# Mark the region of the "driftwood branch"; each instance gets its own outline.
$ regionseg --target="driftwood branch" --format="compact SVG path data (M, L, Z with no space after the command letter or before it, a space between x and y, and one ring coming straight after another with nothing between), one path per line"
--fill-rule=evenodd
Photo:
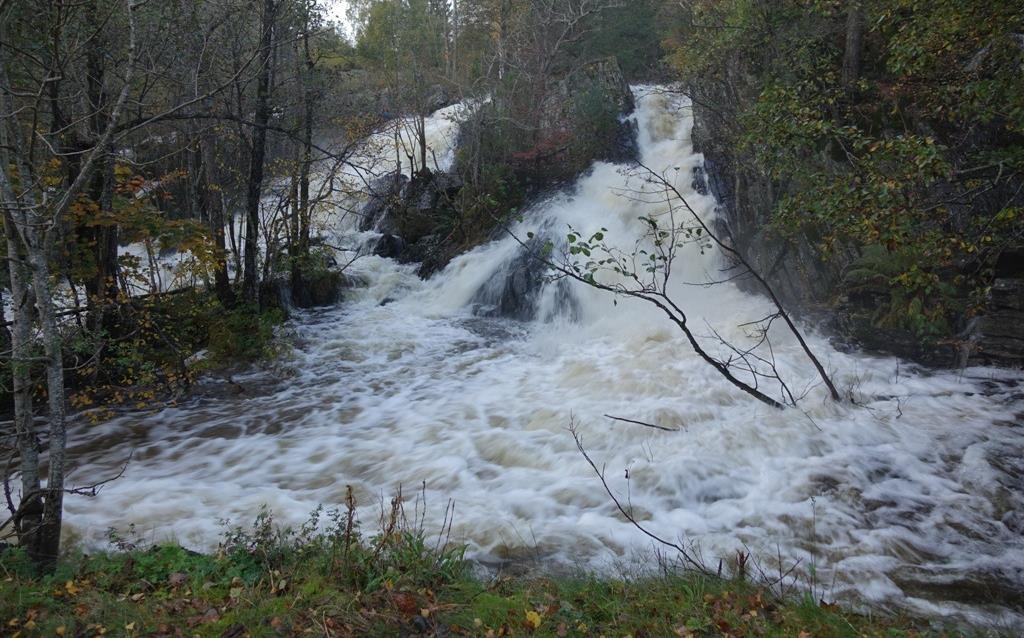
M612 416L605 413L605 417L616 421L638 425L663 431L670 432L678 432L679 430L675 428L670 428L658 425L630 419Z

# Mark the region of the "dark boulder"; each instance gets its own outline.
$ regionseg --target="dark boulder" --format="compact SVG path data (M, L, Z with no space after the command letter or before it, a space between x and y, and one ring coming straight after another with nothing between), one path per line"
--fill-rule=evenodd
M428 115L448 106L454 102L452 95L447 88L441 85L433 85L427 90L424 102L423 114Z
M440 222L454 215L454 199L463 186L462 180L455 174L429 171L416 174L403 188L395 212L395 225L397 233L409 244L414 244L435 231Z
M421 262L420 276L428 276L441 269L455 253L455 249L437 235L438 228L447 225L456 215L455 200L463 186L461 178L454 173L425 171L416 174L411 180L395 172L377 180L370 186L371 195L362 212L361 229L379 231L383 235L372 244L373 254L406 263Z
M291 308L310 308L334 305L342 300L344 288L348 285L348 279L338 270L323 270L297 276L286 273L282 273L263 282L260 292L261 305L281 308L287 310Z
M360 213L359 231L377 230L385 233L394 231L392 212L402 204L402 193L409 181L408 177L397 171L371 181L368 187L369 198Z
M381 257L393 259L398 259L407 248L407 244L400 236L392 234L384 234L374 243L373 254Z
M445 267L458 251L451 243L445 241L440 235L433 234L422 237L414 243L408 246L399 258L401 263L419 263L418 275L423 278L428 278Z
M552 310L574 316L578 310L568 288L568 282L562 280L554 282L549 278L550 270L547 263L543 258L545 247L550 238L538 235L522 245L514 257L505 263L474 295L472 301L475 307L475 314L482 316L502 316L522 321L529 321L539 318L540 301L546 286L554 286L554 301Z

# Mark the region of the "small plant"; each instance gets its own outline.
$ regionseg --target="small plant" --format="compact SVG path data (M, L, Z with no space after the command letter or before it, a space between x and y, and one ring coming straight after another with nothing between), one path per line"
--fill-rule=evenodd
M107 536L109 544L115 548L120 552L126 552L135 550L138 546L137 541L138 539L136 531L135 524L131 523L128 528L127 532L127 537L122 535L120 531L114 527L107 528Z

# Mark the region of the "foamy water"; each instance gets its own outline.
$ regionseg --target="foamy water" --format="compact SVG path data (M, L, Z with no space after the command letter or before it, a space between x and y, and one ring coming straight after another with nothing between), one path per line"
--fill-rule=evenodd
M683 336L655 308L576 285L571 286L571 314L553 282L537 297L539 321L521 322L476 316L474 299L502 276L521 249L516 241L505 238L463 255L430 281L420 281L411 267L373 256L357 261L351 268L369 283L337 308L298 313L286 330L294 346L288 358L269 369L234 378L246 392L198 399L156 414L127 416L98 426L78 425L73 434L76 476L93 478L112 471L135 449L127 474L91 500L68 499L67 519L73 534L100 544L108 527L135 524L145 538L210 548L219 539L221 518L245 524L266 504L285 522L301 522L317 504L339 505L352 485L369 526L380 495L427 486L428 525L439 526L449 497L457 503L452 536L484 563L539 557L543 564L610 569L617 560L651 548L649 541L619 515L566 429L574 418L590 457L606 467L613 490L628 496L641 523L662 537L696 542L711 565L743 548L763 558L767 568L813 565L823 594L1007 625L1021 620L1024 571L1021 398L1009 372L977 368L955 373L923 373L895 359L837 352L813 332L808 338L842 390L857 397L859 406L831 403L795 344L783 333L773 334L775 353L794 388L811 387L799 410L773 410L741 393L695 356ZM643 185L619 167L600 163L572 190L537 206L512 232L608 229L607 235L628 247L644 230L638 217L659 211L623 194ZM715 202L692 191L692 169L700 163L690 144L691 115L680 98L639 89L638 121L643 162L673 177L691 205L711 219ZM740 324L766 316L770 304L729 284L704 287L683 284L719 277L717 254L681 254L671 293L699 334L705 321L736 342L747 338ZM667 432L611 421L605 413L678 429ZM435 120L437 134L451 131Z

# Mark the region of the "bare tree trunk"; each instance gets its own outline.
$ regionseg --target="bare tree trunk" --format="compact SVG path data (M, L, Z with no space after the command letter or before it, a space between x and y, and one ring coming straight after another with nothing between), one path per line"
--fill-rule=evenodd
M427 154L427 147L426 130L425 117L421 111L416 124L421 160L421 172L425 174L429 173Z
M508 53L510 29L509 23L511 15L511 0L501 0L499 12L499 40L498 44L499 60L499 69L498 76L499 80L504 79L507 73L508 57Z
M47 569L53 566L60 549L66 454L66 421L62 340L51 293L49 258L58 242L68 209L93 177L96 168L109 153L114 128L128 99L132 86L137 57L134 4L126 0L128 24L128 63L119 95L105 119L106 125L90 149L86 149L76 170L62 189L50 188L39 199L30 166L31 144L19 139L20 135L5 58L0 58L0 198L3 206L8 241L19 240L26 258L42 333L45 356L50 429L46 447L49 470L45 489L22 494L22 499L30 501L41 492L43 500L41 517L31 534L29 550L39 567ZM28 323L27 301L15 305L21 322ZM27 284L18 272L14 272L13 282L23 293ZM29 465L33 453L31 441L27 439L23 452L28 452L30 460L22 459L23 464ZM38 482L38 470L29 470L29 479ZM31 413L22 401L21 420ZM9 257L15 258L23 251L15 250ZM13 185L18 183L20 192ZM23 328L16 325L16 332Z
M118 294L117 279L118 230L115 224L101 224L83 230L92 242L96 271L91 279L85 280L89 306L94 311L90 313L90 323L95 330L105 325L108 308ZM105 46L101 33L102 27L98 2L94 0L87 7L85 14L89 29L97 34L97 41L87 49L86 78L91 130L94 139L99 139L109 122L107 110L109 99L104 80L106 73L103 54ZM97 203L104 214L112 211L114 186L114 160L111 147L103 147L103 156L98 159L99 169L92 181L90 196Z
M250 303L256 303L258 299L258 285L259 273L257 269L258 238L260 227L260 206L264 173L267 131L270 115L269 101L273 47L273 31L276 18L277 5L275 0L264 0L261 24L260 59L261 65L258 82L254 124L252 139L247 195L247 208L243 284L243 298Z
M852 0L849 4L846 25L846 36L842 72L842 82L849 90L860 77L863 45L863 36L865 21L864 0Z
M96 291L99 296L99 325L105 325L111 303L118 298L118 228L116 224L103 224L96 231ZM115 162L112 148L108 148L102 162L101 191L99 200L100 210L106 213L112 212L115 184Z
M305 68L305 72L302 76L303 86L303 145L299 181L299 231L297 239L299 243L299 254L303 255L308 251L310 234L310 177L311 173L314 119L316 115L316 88L313 84L314 78L315 63L310 46L310 15L306 13L302 40Z
M18 241L23 228L16 224L24 219L14 219L20 199L9 177L8 170L13 167L19 177L24 177L23 165L8 151L13 148L12 141L17 139L13 126L14 110L5 66L0 65L0 198L4 203L3 217L13 314L13 328L11 332L11 364L15 430L20 461L21 500L12 515L19 542L27 548L30 557L38 563L39 556L36 532L41 524L43 508L40 498L39 453L40 445L34 425L30 361L32 340L32 304L25 265Z
M200 140L199 194L198 203L206 217L213 241L215 253L214 280L215 293L223 306L229 308L234 306L235 299L227 269L227 255L225 237L225 221L223 199L215 187L216 179L212 142Z
M13 313L13 328L11 332L11 361L15 432L20 460L21 500L16 512L11 512L19 543L27 547L30 558L38 559L34 538L41 521L43 508L40 500L39 453L40 443L34 426L30 368L32 305L25 277L24 265L18 257L20 250L14 238L17 231L5 210L4 219ZM4 200L14 194L5 188L3 194ZM0 170L0 180L5 178Z
M37 309L42 329L46 362L47 398L50 425L48 445L48 473L42 518L37 535L37 549L41 566L47 567L53 564L59 555L64 489L66 446L67 442L62 339L59 331L50 288L48 259L43 242L36 242L30 250L29 259Z

